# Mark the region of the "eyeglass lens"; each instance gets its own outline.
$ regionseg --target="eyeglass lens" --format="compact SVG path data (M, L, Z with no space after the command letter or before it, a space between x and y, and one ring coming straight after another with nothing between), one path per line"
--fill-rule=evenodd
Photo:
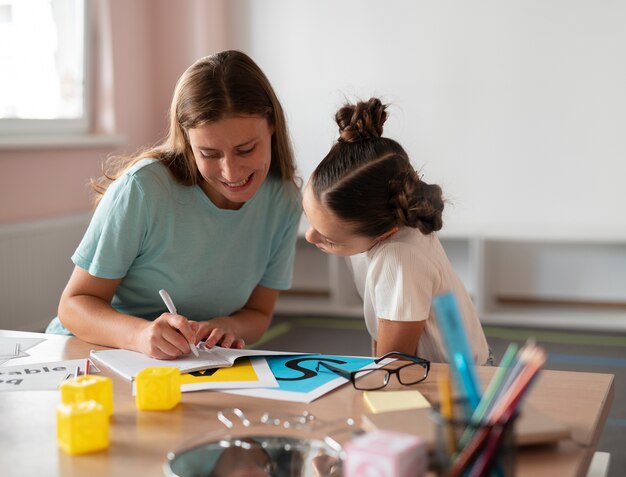
M389 370L383 369L377 369L368 371L360 371L355 374L355 388L363 390L373 390L385 387L388 383L390 378L390 374L394 373L393 369ZM427 369L421 363L412 363L398 368L397 372L397 376L401 384L406 385L415 384L422 381L426 377Z

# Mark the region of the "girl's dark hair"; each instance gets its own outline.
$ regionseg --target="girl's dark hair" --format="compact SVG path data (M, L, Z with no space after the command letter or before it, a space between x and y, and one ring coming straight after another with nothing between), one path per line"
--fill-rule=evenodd
M441 229L444 201L440 186L423 182L411 164L407 154L400 144L393 140L382 136L384 123L387 118L386 106L376 97L364 102L343 105L336 114L335 118L339 128L339 138L311 176L312 191L318 201L329 208L337 217L354 225L357 234L369 237L378 237L396 226L416 227L425 235Z
M97 202L113 180L138 161L146 157L156 158L166 165L176 179L184 185L197 185L201 179L188 138L187 130L231 116L255 116L267 118L270 127L274 128L271 144L271 161L269 173L286 181L295 181L295 163L287 129L285 116L281 105L268 79L254 61L242 52L229 50L199 59L186 70L177 82L170 109L170 124L168 134L160 144L129 157L112 157L106 162L103 176L91 181Z

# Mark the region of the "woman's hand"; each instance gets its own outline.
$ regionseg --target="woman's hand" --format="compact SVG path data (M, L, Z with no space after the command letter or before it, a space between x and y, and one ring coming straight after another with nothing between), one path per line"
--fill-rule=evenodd
M262 337L271 322L273 310L278 296L277 290L257 285L243 308L228 316L219 316L198 323L199 327L196 336L198 341L205 340L204 347L209 348L216 346L227 348L243 349L246 342L254 343Z
M223 319L219 318L215 318L208 321L198 323L199 327L197 335L200 341L204 339L205 341L204 346L207 348L211 348L217 345L226 348L242 349L245 345L244 340L236 335L235 331L231 328L226 320L233 319L231 318L227 318Z
M152 322L147 322L136 338L137 347L140 352L157 359L173 359L190 353L190 342L196 345L199 326L198 322L191 321L181 315L168 313L164 313Z

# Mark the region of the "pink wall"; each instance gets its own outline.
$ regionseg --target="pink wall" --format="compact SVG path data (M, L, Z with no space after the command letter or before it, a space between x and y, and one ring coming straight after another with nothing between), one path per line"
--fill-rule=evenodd
M194 0L172 2L168 0L108 0L111 14L114 85L114 100L116 132L127 140L120 147L24 148L16 150L0 149L0 224L91 211L91 198L86 184L89 178L99 174L102 161L111 153L132 152L141 147L153 144L162 137L167 127L167 113L176 79L196 58L224 48L223 14L224 10L223 1L209 2Z

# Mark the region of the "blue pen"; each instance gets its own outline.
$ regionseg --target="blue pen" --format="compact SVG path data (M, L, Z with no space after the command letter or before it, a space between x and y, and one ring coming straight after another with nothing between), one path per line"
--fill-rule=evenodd
M453 293L447 293L435 297L433 301L434 308L442 335L447 348L451 367L455 376L460 394L464 397L468 404L464 406L465 416L469 421L481 398L481 391L474 364L473 354L469 345L456 299Z

